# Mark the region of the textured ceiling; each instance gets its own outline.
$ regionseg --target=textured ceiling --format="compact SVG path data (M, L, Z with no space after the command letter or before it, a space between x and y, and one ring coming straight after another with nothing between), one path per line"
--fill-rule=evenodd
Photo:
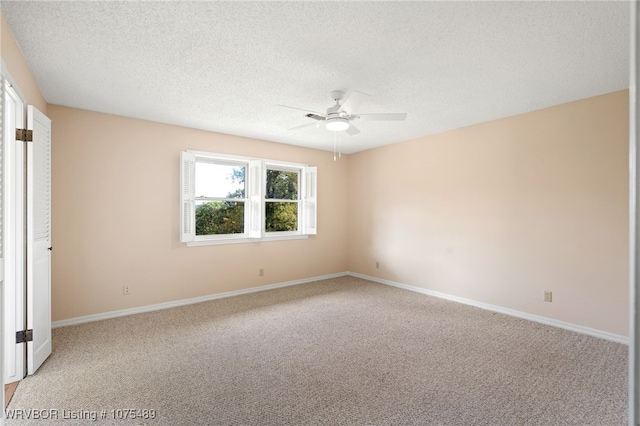
M1 0L0 7L23 52L48 103L80 108L332 151L335 137L343 152L350 153L627 88L629 63L629 4L625 2L255 2L106 2L86 1L42 2ZM337 134L312 126L297 130L286 130L309 122L303 112L276 106L281 104L323 112L333 104L330 93L334 89L355 89L372 95L358 110L362 113L408 112L406 122L358 121L359 135Z

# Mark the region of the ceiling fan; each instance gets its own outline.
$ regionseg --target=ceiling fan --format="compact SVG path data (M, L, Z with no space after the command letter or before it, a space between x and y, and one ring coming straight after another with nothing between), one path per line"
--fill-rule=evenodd
M363 114L356 113L358 106L369 97L369 95L358 91L353 90L347 93L340 90L335 90L330 93L336 104L328 108L324 114L315 111L283 105L277 106L308 112L305 116L316 121L287 129L293 130L315 125L319 125L323 121L326 129L334 132L343 131L350 135L355 135L361 132L354 126L353 121L358 120L395 121L402 121L406 119L407 113L385 113Z

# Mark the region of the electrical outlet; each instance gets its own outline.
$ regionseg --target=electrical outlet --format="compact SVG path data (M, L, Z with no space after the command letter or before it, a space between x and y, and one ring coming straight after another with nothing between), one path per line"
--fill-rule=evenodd
M550 291L544 291L544 302L552 302L552 292Z
M264 276L264 269L260 268L259 271L259 276L262 277Z
M377 260L375 264L377 270L378 269L380 268L380 264Z
M131 291L130 285L128 284L124 284L123 287L123 295L129 295Z

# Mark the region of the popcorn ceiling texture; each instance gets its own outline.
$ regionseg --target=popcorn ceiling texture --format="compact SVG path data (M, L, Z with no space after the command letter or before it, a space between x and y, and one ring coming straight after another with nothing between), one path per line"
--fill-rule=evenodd
M48 103L329 150L333 148L335 134L313 126L292 132L286 129L309 122L303 112L277 107L278 103L322 112L332 105L329 92L336 89L356 89L372 95L358 113L408 112L406 122L356 122L362 133L356 136L336 135L344 153L358 151L627 88L629 61L629 2L83 2L2 2L2 11L35 76Z

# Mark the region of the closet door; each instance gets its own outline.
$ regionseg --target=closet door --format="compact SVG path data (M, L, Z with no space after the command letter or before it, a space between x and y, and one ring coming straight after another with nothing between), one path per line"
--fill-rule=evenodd
M17 382L24 377L26 369L26 344L16 344L16 332L26 329L25 314L26 303L25 294L26 273L24 232L25 226L25 147L27 143L16 141L16 129L25 128L25 109L24 99L6 79L3 74L2 83L2 119L3 165L2 177L3 193L3 257L4 271L3 294L3 353L4 357L3 378L5 383Z
M33 339L27 343L27 371L29 375L33 374L52 352L51 334L51 176L51 120L29 104L27 116L27 128L32 131L33 142L27 144L27 329L31 329Z

